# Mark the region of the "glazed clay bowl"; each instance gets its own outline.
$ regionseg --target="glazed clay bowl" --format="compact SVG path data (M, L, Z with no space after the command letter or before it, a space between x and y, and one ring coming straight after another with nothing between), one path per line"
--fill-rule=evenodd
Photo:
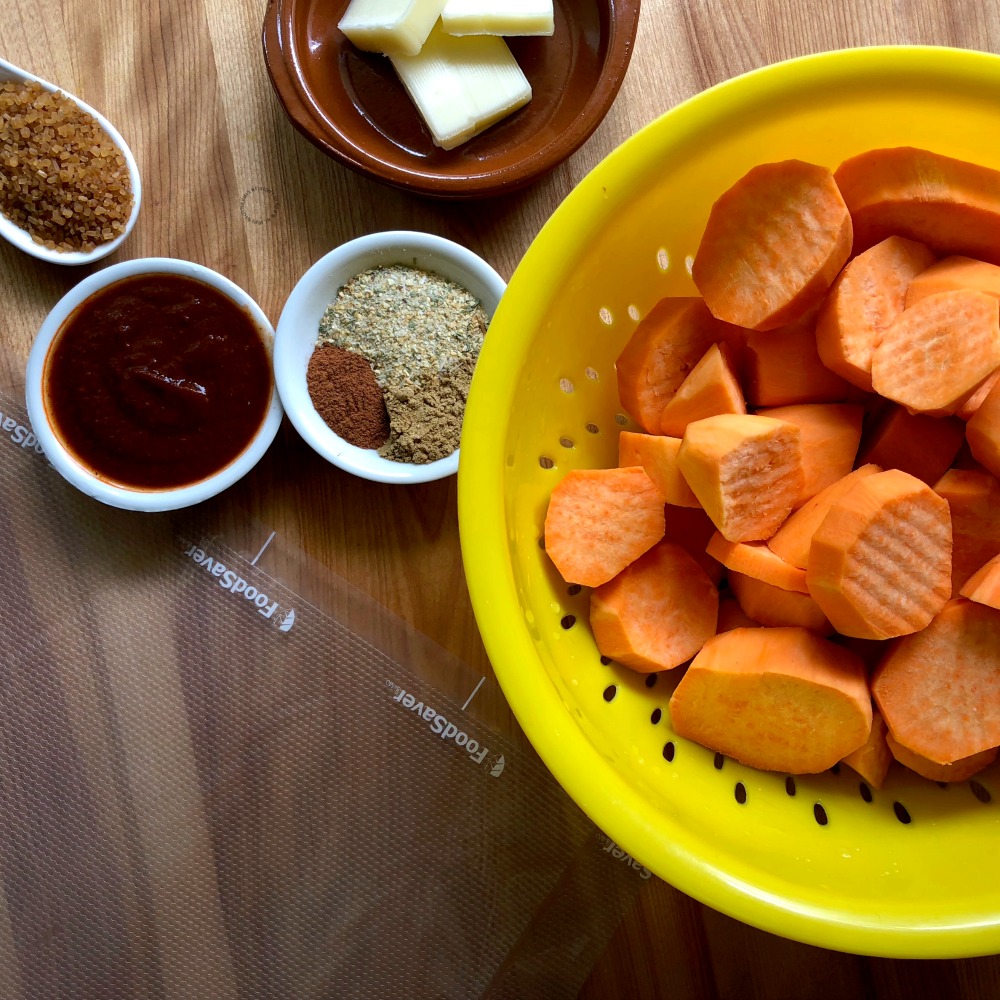
M442 198L469 198L498 195L520 189L547 173L578 149L600 124L618 92L632 55L641 0L554 0L555 33L550 37L507 38L508 44L532 86L533 98L526 106L452 151L440 150L435 144L386 57L357 50L336 27L349 0L271 0L263 24L263 54L276 95L291 123L312 143L340 162L364 174L409 191Z

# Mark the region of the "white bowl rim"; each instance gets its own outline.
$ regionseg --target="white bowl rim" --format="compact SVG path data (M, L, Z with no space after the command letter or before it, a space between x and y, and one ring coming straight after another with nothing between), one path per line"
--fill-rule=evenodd
M65 89L26 71L0 58L0 83L10 80L31 81L36 82L48 91L61 93L73 101L84 111L92 115L105 130L124 155L128 169L132 190L133 201L131 211L122 233L114 239L102 244L87 252L53 250L36 243L28 232L0 214L0 236L22 251L41 260L66 266L76 266L93 263L109 255L118 249L130 235L138 218L142 196L142 184L137 162L130 148L116 128L98 111L80 98Z
M64 295L44 319L30 350L26 372L26 404L32 429L48 460L64 478L84 493L106 504L124 509L150 512L172 510L190 506L214 496L239 480L257 464L277 434L284 413L273 378L268 410L256 434L240 455L221 470L197 483L170 489L129 489L103 480L75 458L63 444L51 426L44 401L43 380L47 355L56 336L71 313L91 295L119 280L141 274L175 274L199 280L218 290L249 312L262 335L269 353L273 352L274 330L262 309L245 290L225 276L201 264L176 258L152 257L120 262L89 275Z
M445 478L458 472L459 449L439 460L423 464L404 463L382 458L375 450L356 447L337 435L322 419L313 406L306 387L301 352L302 325L300 321L306 303L322 289L326 289L327 304L347 278L379 263L407 263L433 270L435 260L451 266L479 283L492 301L482 303L491 316L506 289L506 282L492 266L468 248L449 239L426 232L403 230L387 230L358 237L339 245L318 259L300 278L287 298L276 327L274 358L275 380L286 414L302 438L319 454L336 467L370 481L391 484L417 484ZM334 284L330 277L338 272L346 276Z

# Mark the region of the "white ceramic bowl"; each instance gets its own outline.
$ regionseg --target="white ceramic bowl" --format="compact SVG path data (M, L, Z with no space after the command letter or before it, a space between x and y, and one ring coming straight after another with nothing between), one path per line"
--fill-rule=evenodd
M272 382L269 407L261 426L244 451L233 461L209 477L193 484L175 488L131 489L107 482L78 461L64 445L50 423L44 396L45 365L49 350L62 326L75 309L96 292L121 279L142 274L174 274L196 279L218 290L250 314L269 352L273 351L274 331L265 314L246 292L228 278L202 265L172 258L145 258L118 263L90 275L63 296L42 323L30 350L26 375L26 404L32 428L51 464L71 483L87 495L112 506L137 511L165 511L190 506L215 495L235 483L255 466L272 442L279 428L283 413L278 394Z
M338 467L360 477L378 482L402 484L433 481L454 474L458 469L459 449L443 459L424 464L401 463L383 458L375 450L356 447L338 436L320 416L309 397L306 376L309 359L316 345L320 318L341 287L352 277L365 270L379 265L404 264L433 272L458 283L478 298L490 320L507 285L491 266L467 248L432 234L408 231L387 231L361 237L343 244L322 257L306 272L289 295L278 321L274 351L275 378L284 408L299 433L319 454Z
M88 252L69 252L49 249L34 241L29 233L4 216L0 214L0 236L23 251L37 258L53 263L65 265L80 265L92 263L109 255L119 248L129 236L138 218L142 195L142 185L137 163L133 154L121 135L106 118L79 98L61 88L0 59L0 81L36 82L44 89L51 92L59 91L72 100L84 111L92 115L101 125L121 151L127 163L133 195L132 209L123 232L113 240L101 244Z

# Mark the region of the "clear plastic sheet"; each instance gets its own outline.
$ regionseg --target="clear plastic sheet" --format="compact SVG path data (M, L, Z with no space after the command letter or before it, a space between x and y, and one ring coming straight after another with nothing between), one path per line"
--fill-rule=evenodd
M34 445L21 404L0 391L0 941L0 997L17 998L552 998L573 997L650 873L614 847L562 792L511 722L493 678L483 679L383 608L262 529L240 533L260 541L244 552L214 523L211 509L146 516L104 508L64 483Z

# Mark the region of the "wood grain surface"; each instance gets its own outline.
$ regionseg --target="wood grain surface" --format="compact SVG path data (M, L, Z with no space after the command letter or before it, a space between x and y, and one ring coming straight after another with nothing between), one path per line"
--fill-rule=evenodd
M608 117L579 152L524 193L473 205L438 203L395 191L336 165L303 140L284 119L267 81L259 40L265 0L6 0L0 20L0 56L81 95L118 125L142 165L146 201L135 232L112 261L147 255L191 258L225 273L253 294L274 322L294 282L316 258L343 241L378 229L411 228L439 233L472 247L508 278L536 232L577 181L620 142L678 102L721 80L787 57L857 45L922 42L1000 52L1000 7L980 0L844 0L836 4L799 0L644 0L637 45L625 83ZM274 529L480 671L489 670L465 590L458 540L455 480L405 489L361 482L327 465L305 446L286 422L273 448L255 472L227 494L227 502ZM745 998L861 997L882 1000L931 996L971 999L1000 996L1000 957L957 961L889 961L838 954L790 942L739 924L660 883L649 886L594 969L580 997ZM0 376L7 385L20 385L31 338L49 307L85 273L42 264L0 245Z

